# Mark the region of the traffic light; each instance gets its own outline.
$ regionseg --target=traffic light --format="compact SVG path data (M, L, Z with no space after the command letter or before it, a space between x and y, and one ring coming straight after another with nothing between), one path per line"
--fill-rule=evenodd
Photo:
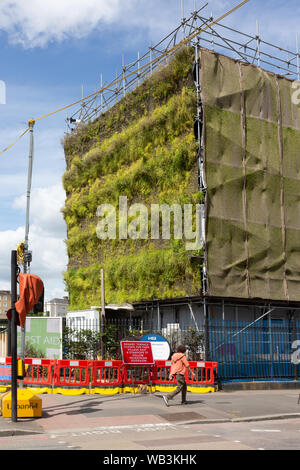
M42 293L37 303L33 308L33 313L36 314L44 312L44 288L42 292Z

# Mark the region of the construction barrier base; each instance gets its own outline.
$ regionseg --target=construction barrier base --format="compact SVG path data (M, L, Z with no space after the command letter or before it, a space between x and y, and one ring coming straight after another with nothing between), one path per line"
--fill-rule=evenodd
M160 385L153 385L152 387L148 386L142 391L137 387L123 387L105 388L97 387L92 389L84 388L77 389L61 388L56 388L54 389L50 388L26 387L26 389L38 395L47 394L57 394L69 396L88 395L93 395L97 394L102 395L114 395L128 393L136 394L153 393L155 392L168 393L172 392L177 387L172 387ZM187 389L188 392L199 394L209 393L213 393L216 391L214 387L205 387L201 386L197 387L193 386L193 387L188 386ZM0 394L8 391L10 387L0 387Z
M122 393L122 387L106 388L97 387L90 390L90 394L110 395L116 395Z
M187 391L193 393L200 393L198 394L207 393L211 393L216 392L215 387L207 386L193 386L187 385ZM155 390L153 391L158 391L164 393L170 393L176 389L176 386L160 385L155 385L151 388Z
M76 389L62 388L54 388L41 387L43 388L35 387L26 387L26 389L38 395L47 394L57 394L73 396L88 394L92 395L96 394L105 395L115 395L125 393L142 394L145 392L136 387L116 387L112 388L100 387L96 387L91 389L85 388ZM201 394L206 393L212 393L216 392L215 387L206 386L188 386L187 389L188 392ZM176 387L172 386L155 385L151 386L147 386L147 393L155 392L168 393L172 392ZM6 392L10 390L9 386L5 387L0 387L0 394Z
M28 387L27 389L37 394L58 394L71 396L86 395L114 395L128 393L136 394L155 393L153 392L169 393L173 391L176 387L172 387L160 385L153 385L152 387L148 386L142 390L138 387L122 387L106 388L96 387L91 389L87 388L74 389L64 388L57 388L53 389L47 388L34 388ZM216 391L214 387L194 386L192 387L188 386L187 389L188 392L199 394L209 393L213 393Z
M27 391L28 390L38 395L47 394L51 394L53 393L52 389L43 387L27 387Z
M56 388L52 390L52 393L55 394L67 395L71 396L75 396L87 394L90 394L90 390L87 388L77 388L73 389L69 388L65 388L61 387L62 388Z

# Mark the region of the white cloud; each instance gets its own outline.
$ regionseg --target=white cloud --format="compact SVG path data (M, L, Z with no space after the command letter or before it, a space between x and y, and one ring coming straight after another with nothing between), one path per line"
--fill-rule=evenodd
M0 232L0 276L1 288L5 282L5 286L9 282L10 276L10 263L11 251L16 249L19 242L24 240L24 229L21 227L16 230L8 230Z
M50 41L61 41L70 37L80 38L85 36L101 24L113 23L119 16L121 11L126 10L125 2L120 0L84 0L53 0L49 1L33 0L16 0L12 2L11 0L2 0L0 6L0 28L8 33L11 41L16 43L20 43L27 47L43 46ZM127 0L126 3L128 7L132 2Z
M86 37L93 31L107 31L111 34L113 30L107 26L114 26L117 38L122 28L127 29L133 39L139 37L142 31L151 40L156 40L180 23L181 13L180 0L84 0L13 0L0 0L0 30L5 31L8 35L10 42L17 44L21 44L26 48L46 46L49 42L59 42L73 38L78 39ZM287 9L286 4L275 0L266 0L262 9L260 0L253 0L226 18L225 22L237 27L242 30L255 33L255 20L259 18L266 37L271 36L276 37L280 36L283 40L288 39L291 31L297 31L298 7L296 0L291 1L291 10ZM208 16L212 12L215 18L238 4L235 0L211 0L203 12L204 16ZM198 9L203 4L198 0L184 0L184 11L186 18L193 11L195 2ZM293 15L289 15L289 11L294 11ZM272 13L272 21L269 20Z
M46 300L54 297L66 295L64 291L63 276L62 272L66 270L67 262L67 257L64 239L66 239L66 229L60 209L64 206L65 194L61 185L56 185L51 187L37 188L33 189L31 201L30 214L29 248L32 252L33 256L33 260L31 266L31 272L41 277L45 286L45 294ZM0 282L1 288L9 288L10 272L10 261L11 251L16 249L19 242L24 241L25 227L19 227L15 230L7 230L0 232ZM21 210L25 215L26 203L26 194L14 199L13 206L14 210Z
M95 0L43 0L13 0L1 0L0 7L0 30L5 31L8 35L10 42L22 45L27 48L46 46L50 42L60 42L72 38L78 39L86 37L93 31L113 33L106 27L114 25L117 39L122 28L128 30L133 38L137 37L141 29L149 33L149 38L154 39L180 23L181 15L180 0ZM194 0L185 0L185 11L188 16L193 9ZM217 6L224 3L224 0L214 0ZM198 0L196 6L200 7Z
M30 200L30 218L35 229L35 233L39 233L43 236L50 236L54 238L64 238L66 230L62 215L59 211L63 208L65 201L65 193L61 185L57 184L57 185L50 187L37 188L33 189ZM25 194L13 200L13 208L16 209L26 210L26 204L27 198Z

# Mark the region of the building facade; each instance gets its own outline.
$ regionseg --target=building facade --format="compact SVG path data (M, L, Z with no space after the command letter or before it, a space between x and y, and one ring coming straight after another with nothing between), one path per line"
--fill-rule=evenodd
M9 309L10 309L11 305L11 295L10 291L2 290L0 290L0 319L6 319L6 314Z
M126 97L126 120L119 126L122 109L116 107L98 120L69 137L65 143L67 170L64 176L64 185L68 196L64 213L68 229L68 245L69 266L65 277L72 309L81 309L83 305L92 304L101 298L100 269L104 269L107 302L130 302L134 307L134 317L140 321L135 330L148 328L170 338L186 329L203 333L205 358L224 362L223 379L300 377L299 363L292 362L293 352L300 339L300 255L299 242L300 222L299 164L300 108L292 103L293 83L289 78L202 48L197 43L193 57L188 50L179 54L167 67L135 93ZM119 238L99 237L96 227L91 227L90 221L98 217L97 202L103 200L115 208L125 195L129 204L138 202L147 206L178 203L199 205L202 249L187 249L182 237L175 236L152 240L146 232L139 238L124 236L123 225L119 225ZM143 102L147 117L137 114L137 96L152 98ZM158 84L166 88L158 100ZM236 372L225 368L226 364L233 363ZM181 87L176 87L181 72ZM129 108L134 110L129 120ZM85 136L86 146L81 145Z
M45 312L51 317L66 317L69 304L68 298L66 297L65 297L61 299L59 298L55 298L47 302L45 302Z

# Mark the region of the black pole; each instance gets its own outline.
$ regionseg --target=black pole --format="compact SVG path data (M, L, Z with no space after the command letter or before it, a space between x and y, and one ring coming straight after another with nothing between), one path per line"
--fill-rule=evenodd
M209 308L206 301L206 300L205 296L203 300L204 318L204 343L205 357L205 361L210 361L210 354L209 335Z
M293 311L292 314L291 318L292 334L292 343L297 340L296 322L295 315L295 311ZM297 381L298 379L298 365L296 364L294 364L294 380Z
M11 416L13 422L17 422L17 320L17 314L15 306L17 299L17 252L12 250L11 255L11 314L12 312L11 319Z
M8 339L7 352L7 356L10 357L11 357L11 321L12 320L8 319Z

